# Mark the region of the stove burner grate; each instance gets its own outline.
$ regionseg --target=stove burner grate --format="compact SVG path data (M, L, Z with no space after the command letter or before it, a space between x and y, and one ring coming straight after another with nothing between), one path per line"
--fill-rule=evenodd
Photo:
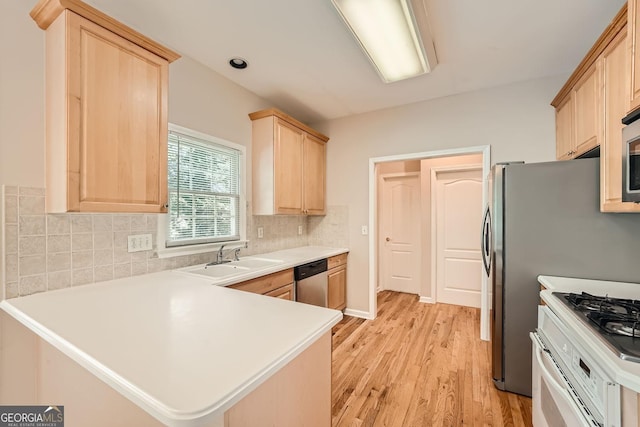
M623 299L595 296L584 292L580 294L573 293L566 295L567 301L575 308L580 311L613 314L635 319L640 318L640 301L627 299Z
M591 321L597 325L603 330L609 334L618 335L636 338L640 338L640 317L635 317L605 313L590 312L586 315Z

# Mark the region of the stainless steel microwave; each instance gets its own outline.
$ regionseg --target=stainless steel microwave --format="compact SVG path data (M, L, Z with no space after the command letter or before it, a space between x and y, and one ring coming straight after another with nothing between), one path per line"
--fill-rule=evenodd
M628 125L623 128L622 136L622 201L640 203L640 111L631 114L623 119L623 123Z

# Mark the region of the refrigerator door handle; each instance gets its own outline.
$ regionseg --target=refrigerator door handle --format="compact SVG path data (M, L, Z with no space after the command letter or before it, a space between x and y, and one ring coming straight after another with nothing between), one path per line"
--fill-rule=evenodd
M489 275L491 266L490 262L491 258L491 219L490 208L491 207L487 206L483 217L483 221L481 241L481 245L482 257L485 270L488 276Z

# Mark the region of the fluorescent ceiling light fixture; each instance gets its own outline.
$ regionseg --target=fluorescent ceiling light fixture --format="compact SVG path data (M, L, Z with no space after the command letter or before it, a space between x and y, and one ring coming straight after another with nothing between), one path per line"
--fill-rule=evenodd
M437 63L434 46L429 30L424 0L332 0L332 2L378 72L383 81L388 83L409 78L430 72Z

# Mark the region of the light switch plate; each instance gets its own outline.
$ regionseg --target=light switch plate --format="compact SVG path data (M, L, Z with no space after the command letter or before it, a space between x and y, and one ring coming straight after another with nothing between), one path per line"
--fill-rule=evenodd
M263 238L264 236L264 228L262 227L258 227L257 230L258 238Z
M128 253L143 251L152 249L152 234L140 234L138 235L128 235Z
M364 224L361 228L361 234L364 235L368 235L368 227L365 225Z

